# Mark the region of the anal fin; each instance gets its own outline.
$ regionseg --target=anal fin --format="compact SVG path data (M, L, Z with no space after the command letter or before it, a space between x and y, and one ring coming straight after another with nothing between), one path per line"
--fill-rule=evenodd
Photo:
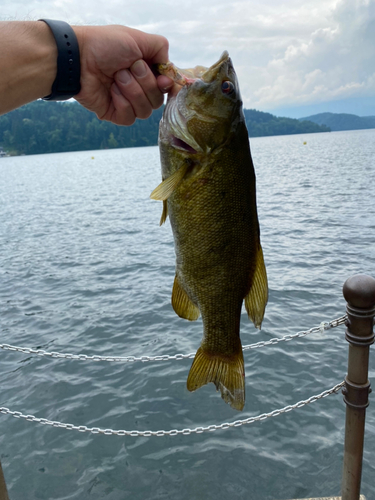
M182 318L187 319L193 321L197 320L200 315L200 310L191 300L181 286L176 275L175 278L172 293L172 304L173 308L178 316Z
M206 384L213 382L218 390L220 390L222 399L233 408L240 411L244 408L245 400L244 363L242 349L240 344L238 353L228 356L207 352L201 347L198 349L189 373L187 381L187 390L194 391Z
M268 288L266 268L265 267L263 253L261 245L259 244L256 257L256 265L254 274L252 280L252 284L249 292L245 298L245 306L249 317L256 327L260 329L268 299Z

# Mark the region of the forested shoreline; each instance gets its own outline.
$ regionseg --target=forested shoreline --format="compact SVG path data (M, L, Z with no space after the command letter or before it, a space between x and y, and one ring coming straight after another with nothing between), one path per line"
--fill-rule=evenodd
M0 144L7 153L13 155L24 155L86 150L148 146L157 144L159 122L164 108L156 109L148 120L138 120L130 127L121 127L105 121L101 121L92 113L75 102L55 102L35 101L0 117ZM318 125L308 121L302 122L296 119L280 118L268 113L252 110L244 110L250 137L321 132L331 131L328 127Z

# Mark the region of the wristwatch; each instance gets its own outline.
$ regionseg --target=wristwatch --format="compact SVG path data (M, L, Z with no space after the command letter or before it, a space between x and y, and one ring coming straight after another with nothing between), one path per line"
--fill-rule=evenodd
M46 19L39 19L47 24L51 30L56 42L58 51L57 64L57 71L56 78L52 86L52 93L42 98L44 100L63 101L71 98L79 93L81 88L80 83L80 55L78 42L74 31L68 23L61 21Z

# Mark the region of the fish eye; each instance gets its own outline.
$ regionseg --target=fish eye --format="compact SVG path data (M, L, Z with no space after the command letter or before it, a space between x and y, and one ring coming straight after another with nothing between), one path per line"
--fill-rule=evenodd
M223 81L222 84L221 89L223 93L224 94L228 95L233 93L235 89L234 84L230 81Z

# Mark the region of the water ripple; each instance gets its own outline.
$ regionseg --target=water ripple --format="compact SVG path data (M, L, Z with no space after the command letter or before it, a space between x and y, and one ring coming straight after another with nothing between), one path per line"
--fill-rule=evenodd
M169 302L174 276L173 240L169 224L159 227L161 204L148 199L151 191L161 181L157 147L5 158L1 160L0 197L1 276L0 307L2 342L65 352L110 355L156 355L194 352L202 336L202 320L189 324L175 315ZM156 498L203 499L249 498L253 500L338 495L340 491L345 407L340 396L333 396L269 421L211 434L155 438L122 438L75 434L2 416L2 461L12 500L105 498L109 500ZM344 314L342 286L347 277L356 273L375 274L375 206L371 186L375 185L375 131L360 131L251 139L258 189L258 206L262 239L270 286L270 297L261 333L254 329L243 312L240 329L245 344L298 332ZM346 376L347 350L343 327L299 340L245 353L247 402L241 417L224 404L212 386L190 394L185 387L191 360L160 363L113 364L44 359L1 351L2 404L12 409L70 423L130 430L180 429L244 418L283 407L332 387ZM374 478L375 420L372 405L367 412L367 429L363 470L363 493L369 498L375 495ZM375 376L374 349L370 356L370 378Z

